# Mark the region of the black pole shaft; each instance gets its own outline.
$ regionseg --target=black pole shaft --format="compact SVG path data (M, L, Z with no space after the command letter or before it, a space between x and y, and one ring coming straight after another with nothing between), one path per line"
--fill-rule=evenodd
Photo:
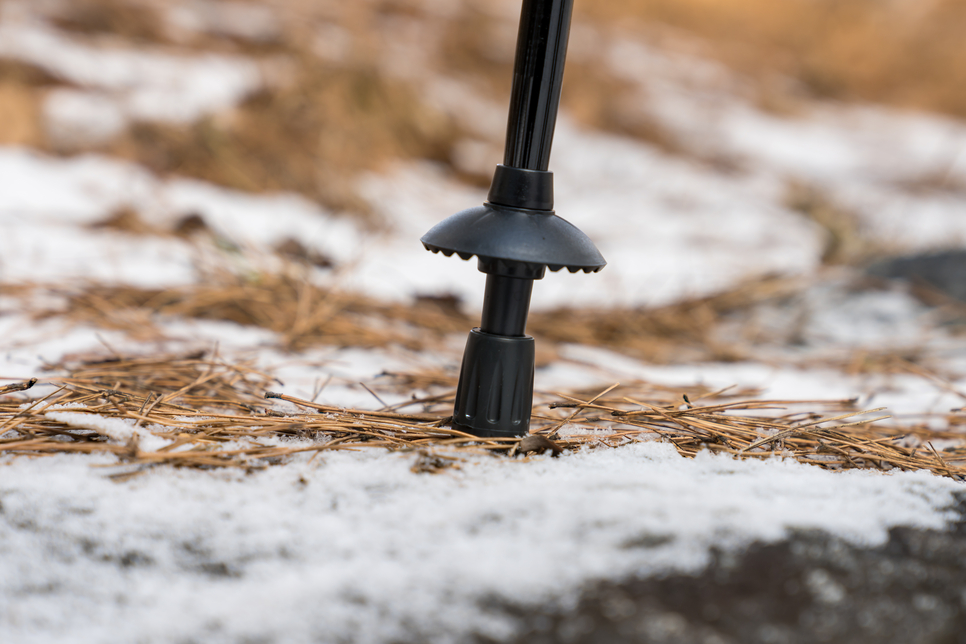
M481 331L501 336L520 337L524 336L533 284L533 280L509 277L488 273L482 314Z
M544 171L548 169L553 135L558 109L573 4L573 0L523 0L515 61L507 131L504 165L523 169Z

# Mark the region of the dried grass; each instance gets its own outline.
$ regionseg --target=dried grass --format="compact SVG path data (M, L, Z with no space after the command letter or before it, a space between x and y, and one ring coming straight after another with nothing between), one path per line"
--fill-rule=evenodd
M529 439L479 439L448 427L454 384L449 374L386 375L380 387L413 394L408 402L374 411L346 409L268 392L272 378L245 365L197 356L118 357L56 366L66 374L39 383L58 387L50 394L29 403L22 391L37 385L35 381L0 388L0 453L35 456L63 453L113 453L126 468L115 477L126 478L153 466L258 468L281 463L300 453L373 448L415 453L414 472L433 472L459 465L465 458L483 453L514 455L545 451L614 448L641 440L665 440L689 458L704 450L746 458L786 457L832 469L927 470L962 481L966 473L966 447L948 448L941 453L928 441L954 438L962 442L961 432L885 428L854 407L854 401L769 401L741 399L754 391L709 391L697 386L675 390L642 382L610 387L601 392L536 393ZM97 421L104 418L126 420L133 431L129 440L112 439ZM142 451L137 433L150 433L172 442L155 451ZM68 405L71 413L92 418L67 421L49 414ZM284 407L265 399L289 402Z
M324 259L282 244L276 253L290 262L285 270L236 274L225 271L209 273L193 285L162 289L92 284L72 285L0 285L0 293L23 301L21 308L39 319L54 317L75 323L122 331L134 338L147 340L159 337L159 316L226 321L275 331L283 348L295 351L318 345L380 347L395 345L414 350L433 350L450 334L463 335L480 322L478 316L467 314L457 296L418 296L408 303L380 301L356 292L318 286L309 276ZM825 351L818 355L791 357L781 349L802 340L799 314L814 278L768 276L743 283L723 292L657 307L563 308L530 313L526 332L537 339L539 366L553 360L561 343L606 348L647 362L661 364L782 359L804 366L832 367L851 373L906 373L908 364L920 367L930 362L924 346ZM952 333L962 329L966 306L935 294L932 298L922 297L940 323ZM776 326L768 311L792 311L792 321ZM854 288L877 288L878 280L854 281ZM129 225L123 213L108 220L110 225Z
M242 103L228 118L207 118L186 128L145 123L137 124L109 149L111 153L143 164L156 173L186 175L245 191L292 191L301 193L337 211L368 212L367 203L356 195L353 178L362 171L376 169L391 159L418 158L449 162L450 148L459 134L452 120L423 103L412 88L381 73L376 68L364 63L347 67L331 67L296 52L292 59L299 60L294 80L281 88L268 89Z
M735 361L747 359L753 355L754 344L741 345L730 339L726 342L719 334L722 322L730 316L766 303L779 302L801 291L805 281L798 279L765 276L739 285L727 291L704 297L690 299L659 307L614 308L602 311L598 309L564 309L531 315L527 333L546 340L606 347L652 362L663 363L694 361Z
M885 2L878 0L731 0L613 0L608 2L578 3L577 10L584 19L641 28L664 26L702 39L721 60L757 79L765 87L774 88L777 74L789 77L814 96L843 100L862 100L938 111L966 117L966 51L966 3L962 0L935 0L920 2Z
M73 321L126 332L134 337L153 337L158 334L152 323L154 316L159 315L226 321L269 329L279 334L282 346L294 350L318 344L341 346L379 347L393 344L415 349L424 349L448 333L467 330L472 324L444 301L439 303L424 299L418 306L379 302L360 294L316 286L299 274L301 270L294 268L285 274L263 273L246 277L218 274L195 285L161 290L122 286L91 285L74 289L55 288L46 290L64 297L65 309L38 312L37 317L64 316Z
M452 120L423 101L416 88L379 70L375 35L366 31L377 8L365 7L341 9L335 18L354 30L354 52L343 61L325 61L312 53L313 31L320 17L307 10L307 24L290 16L284 38L267 49L265 43L235 41L211 34L198 36L187 42L172 42L163 28L156 5L136 0L85 0L67 5L52 17L57 26L82 36L119 42L173 46L186 50L241 52L261 61L283 61L269 86L229 112L209 117L188 126L136 123L118 139L100 147L101 151L142 164L156 173L186 175L245 191L295 191L336 210L368 215L368 204L355 193L354 178L362 171L377 170L390 159L417 158L449 163L452 146L460 134ZM35 67L0 61L0 142L24 143L56 153L73 153L79 150L61 150L45 137L39 120L44 87L60 83Z
M56 80L42 71L31 66L7 60L0 60L0 145L40 145L44 139L40 119L40 109L41 95L45 88L56 84Z
M648 116L642 105L641 88L636 84L611 74L606 63L597 56L568 57L560 103L568 116L587 127L637 138L648 142L669 153L697 156L698 152L686 149L676 136ZM514 47L511 36L516 37L516 26L469 3L442 25L443 31L438 65L448 75L469 80L484 87L492 100L500 103L509 102L513 73ZM500 43L505 49L499 52L494 51L495 43ZM490 176L475 178L488 184Z
M825 246L821 258L823 263L829 265L860 265L901 252L898 244L893 245L874 239L855 213L843 207L818 187L793 181L786 188L785 204L788 208L805 216L821 226L826 232Z
M152 6L129 0L71 0L53 20L53 24L62 29L83 34L99 34L120 37L134 42L161 43L167 42L161 18Z
M162 290L123 286L86 285L75 287L4 287L1 291L22 298L32 291L51 293L63 297L64 308L39 310L35 315L39 318L55 316L103 328L122 330L134 337L149 337L158 334L152 323L157 315L228 321L265 328L278 333L285 348L296 350L313 345L380 347L394 344L417 350L429 349L450 333L465 333L480 320L461 312L457 298L422 297L409 304L380 302L361 294L320 287L305 277L304 267L291 266L289 271L259 273L241 276L218 272L199 280L199 284ZM555 343L571 343L605 347L654 363L698 361L735 361L749 358L755 349L751 340L745 345L720 338L720 323L730 316L761 304L781 301L802 289L802 280L769 277L754 280L723 293L653 308L572 309L566 308L531 313L527 332L536 338L545 358L551 357Z

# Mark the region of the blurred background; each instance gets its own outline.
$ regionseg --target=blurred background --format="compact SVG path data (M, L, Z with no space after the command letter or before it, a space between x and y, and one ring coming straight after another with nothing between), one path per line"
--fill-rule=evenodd
M558 211L589 232L611 263L600 282L548 282L531 327L549 339L627 346L656 361L687 357L735 359L746 345L808 343L820 336L850 344L853 318L817 320L815 311L841 310L857 291L890 289L893 278L905 279L902 304L874 298L855 316L889 323L862 332L875 340L908 334L907 318L921 319L919 305L942 308L942 325L962 317L950 273L907 261L966 246L966 0L577 0L552 169L558 174ZM338 270L348 291L394 304L390 315L449 332L476 315L474 271L425 254L414 241L432 223L479 200L501 155L520 2L514 0L5 0L0 6L0 147L69 163L96 156L135 165L157 180L190 179L249 195L298 194L339 226L383 237L367 246L372 261L349 258L345 250L363 237L337 236L337 242L263 232L281 224L265 205L252 237L271 237L270 255L311 267L300 277L325 290ZM82 229L132 236L188 237L207 231L221 250L246 246L201 206L154 211L147 198L110 200ZM116 278L99 282L100 296L122 307L181 305L179 311L260 324L296 336L288 322L179 295L157 300L159 288L119 293ZM5 288L22 279L13 247L5 249ZM6 191L22 179L23 157L8 157ZM270 293L304 297L261 276ZM4 202L3 209L22 218L31 208ZM607 321L590 310L601 305L616 311ZM366 312L379 305L348 298ZM563 307L572 325L554 323ZM434 273L423 280L404 273Z
M61 155L93 149L137 161L160 173L174 172L246 191L293 190L340 210L366 211L345 179L398 158L431 159L468 181L488 182L492 157L479 164L473 143L500 146L502 137L478 142L481 132L442 108L424 87L433 78L457 78L500 106L507 104L520 2L513 0L365 0L353 3L299 0L228 1L214 0L38 0L31 2L4 1L0 72L0 143L26 145ZM721 64L740 78L738 91L765 112L792 116L819 99L929 111L955 118L966 118L966 2L954 0L610 0L576 3L573 34L562 100L566 114L583 126L637 138L676 154L709 155L713 152L692 148L649 107L647 80L633 82L635 59L614 60L613 42L619 38L645 43L654 55L666 54L668 67L691 55L693 82L712 92L716 80L699 63ZM193 81L200 96L160 96L129 97L144 85L163 95L163 85L192 85L192 79L145 78L116 61L71 59L70 42L85 49L102 47L121 60L126 53L162 51L184 55L183 66L205 65L211 54L238 57L259 66L260 79L239 79L238 69L211 70ZM179 70L138 61L143 74L176 75ZM45 52L41 36L61 42Z

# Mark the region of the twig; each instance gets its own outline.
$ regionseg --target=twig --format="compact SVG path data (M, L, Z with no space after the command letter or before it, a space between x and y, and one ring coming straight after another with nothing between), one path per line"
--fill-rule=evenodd
M27 381L8 385L0 387L0 395L13 392L25 391L33 387L38 382L38 378L32 378Z

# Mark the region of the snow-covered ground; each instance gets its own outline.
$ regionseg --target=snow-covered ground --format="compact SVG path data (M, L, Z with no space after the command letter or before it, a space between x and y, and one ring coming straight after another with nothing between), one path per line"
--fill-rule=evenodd
M778 540L790 529L825 529L867 546L883 543L889 526L941 527L959 484L923 473L884 476L869 472L836 474L786 461L738 462L718 456L684 460L668 445L645 443L618 450L600 450L522 464L495 458L474 459L455 473L430 476L411 473L411 454L341 453L249 475L171 470L150 474L120 486L104 477L110 459L66 457L14 461L0 468L4 512L0 532L0 592L5 598L0 618L5 642L35 642L316 641L452 641L469 631L499 637L511 634L513 623L486 608L485 601L524 606L571 600L583 580L701 569L711 547L735 549L755 539Z
M349 452L302 458L252 474L157 469L122 484L107 479L118 463L107 456L0 457L0 642L456 641L470 633L507 637L515 624L492 606L503 601L520 606L572 601L586 581L702 569L712 547L735 551L754 540L777 541L796 529L822 529L864 545L880 544L892 526L943 528L962 484L926 473L832 472L779 459L747 462L708 454L689 461L659 441L520 461L479 456L435 477L412 473L412 454ZM922 421L964 404L966 347L902 288L854 293L825 279L821 261L826 231L785 205L790 182L815 185L855 213L867 234L901 252L966 244L966 195L956 188L966 177L966 125L946 119L864 106L819 105L795 117L765 113L744 97L738 82L715 64L661 51L625 38L606 42L611 68L647 88L647 111L687 142L738 161L726 172L699 159L669 154L643 142L585 129L561 117L552 161L558 213L591 235L610 264L600 274L550 274L534 287L534 308L658 305L721 291L754 277L780 273L813 280L800 337L814 350L879 346L920 348L942 367L949 383L907 374L847 374L828 366L766 362L654 366L601 348L570 345L537 374L537 389L589 387L636 379L669 385L754 386L766 397L801 400L854 398L888 408L902 422ZM486 197L429 162L409 162L358 178L358 189L385 224L374 229L294 194L251 195L185 178L162 178L126 161L86 154L65 158L10 146L0 148L0 282L58 285L93 283L159 288L197 283L211 265L273 267L273 248L290 237L334 260L336 269L316 269L311 279L385 299L407 301L416 294L457 294L472 309L482 300L483 278L473 263L426 253L417 240L432 224ZM189 121L230 107L267 82L264 67L243 57L92 48L11 10L0 14L0 56L37 65L75 85L48 94L43 115L53 136L109 138L133 120ZM453 337L423 355L400 349L314 348L297 355L283 353L273 332L225 323L158 319L162 338L150 343L55 317L36 323L17 297L0 298L0 378L24 381L66 356L103 350L177 352L215 346L226 360L251 359L283 380L282 391L307 399L319 381L333 376L320 401L369 409L381 406L360 385L382 372L458 366L463 337ZM501 129L505 111L451 78L425 80L435 104L478 127L484 159L494 122ZM94 226L124 208L137 213L154 231L143 236ZM171 235L179 220L200 214L215 240ZM915 183L940 173L950 189L923 192ZM786 326L781 310L773 310L773 325Z

